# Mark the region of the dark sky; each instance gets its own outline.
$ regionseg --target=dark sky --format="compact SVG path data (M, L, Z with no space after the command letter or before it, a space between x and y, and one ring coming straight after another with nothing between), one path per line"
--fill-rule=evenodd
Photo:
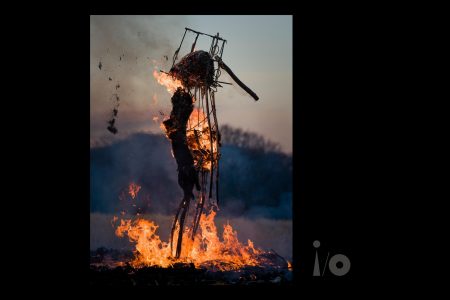
M154 69L169 71L173 54L181 40L185 27L211 34L218 33L228 41L224 49L223 60L243 82L249 86L261 98L257 103L241 89L226 85L216 93L217 110L219 124L228 124L261 134L275 142L279 142L285 152L292 153L292 16L91 16L91 65L90 69L91 81L91 144L119 139L134 131L160 132L159 121L152 121L156 117L162 118L160 113L171 114L170 95L162 86L157 84L152 74ZM119 97L120 104L117 122L118 134L114 136L106 130L106 122L110 119L115 102L115 94ZM200 37L197 44L197 49L209 49L210 39ZM188 33L185 38L184 46L189 47L196 36ZM232 81L229 77L222 75L219 80ZM164 55L168 56L169 60L164 59ZM97 67L102 63L102 68Z

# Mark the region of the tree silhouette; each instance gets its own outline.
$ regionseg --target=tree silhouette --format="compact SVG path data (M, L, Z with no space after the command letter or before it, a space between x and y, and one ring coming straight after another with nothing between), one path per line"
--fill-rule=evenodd
M221 136L221 143L231 145L250 150L257 152L267 153L272 152L281 152L281 146L277 143L271 141L258 134L253 132L245 131L239 128L234 128L228 125L223 125L220 130Z

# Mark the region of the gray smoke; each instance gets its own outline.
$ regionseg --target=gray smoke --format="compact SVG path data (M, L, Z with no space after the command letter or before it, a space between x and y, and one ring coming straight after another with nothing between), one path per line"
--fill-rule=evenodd
M172 56L184 31L185 23L185 17L170 18L170 16L90 16L90 66L91 88L91 141L108 140L115 141L132 132L147 130L158 131L158 124L151 119L159 115L159 111L170 112L170 102L165 100L162 106L157 100L168 96L163 88L156 83L152 76L152 72L155 68L167 70L171 65ZM119 134L114 135L107 131L108 123L113 117ZM112 111L117 108L117 117Z

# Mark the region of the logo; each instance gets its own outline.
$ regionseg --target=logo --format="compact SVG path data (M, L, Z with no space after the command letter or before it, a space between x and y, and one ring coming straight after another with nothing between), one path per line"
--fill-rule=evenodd
M313 243L314 248L316 248L315 262L314 265L313 276L323 276L328 268L333 275L338 276L344 276L349 272L351 264L349 258L342 254L336 254L329 258L329 252L328 252L322 272L320 268L317 249L320 247L320 241L316 240Z

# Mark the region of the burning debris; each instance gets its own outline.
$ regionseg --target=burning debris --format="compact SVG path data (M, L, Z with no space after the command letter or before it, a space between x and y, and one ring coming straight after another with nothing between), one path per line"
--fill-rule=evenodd
M112 112L112 114L111 119L107 121L108 127L107 125L107 130L114 134L118 134L118 130L116 126L116 121L118 114L119 102L120 98L118 94L118 91L120 87L120 83L118 81L115 86L115 89L116 93L112 94L113 99L114 97L115 103ZM98 66L99 70L102 70L103 65L101 61L100 60ZM108 75L106 75L107 80L109 81L113 81L112 77ZM124 55L123 53L120 57L120 61ZM107 49L107 52L109 52L109 49Z
M263 286L286 286L292 284L292 272L288 269L279 269L260 267L246 267L239 270L225 271L216 271L203 268L197 268L191 264L178 263L168 268L163 268L155 266L151 267L146 267L137 269L127 264L118 266L111 268L99 265L91 265L90 270L90 282L91 286L128 286L132 287L155 286L209 286L213 285L244 286L250 286L254 285Z
M111 133L116 134L117 134L118 130L115 126L116 119L118 114L118 110L120 103L119 104L120 98L118 94L113 94L113 96L116 102L112 112L112 116L110 120L107 123L109 124L107 128Z
M203 268L196 268L193 264L177 263L167 268L163 268L156 266L139 268L137 269L127 264L120 265L112 267L96 264L92 264L90 268L90 282L91 286L128 286L132 287L149 286L212 286L210 285L247 286L255 285L262 286L286 286L292 284L292 272L288 269L281 269L261 267L246 267L239 270L222 271L210 270ZM91 256L96 254L91 252Z
M108 121L109 126L107 128L111 133L116 134L117 134L118 131L116 127L115 126L115 120L114 118Z

